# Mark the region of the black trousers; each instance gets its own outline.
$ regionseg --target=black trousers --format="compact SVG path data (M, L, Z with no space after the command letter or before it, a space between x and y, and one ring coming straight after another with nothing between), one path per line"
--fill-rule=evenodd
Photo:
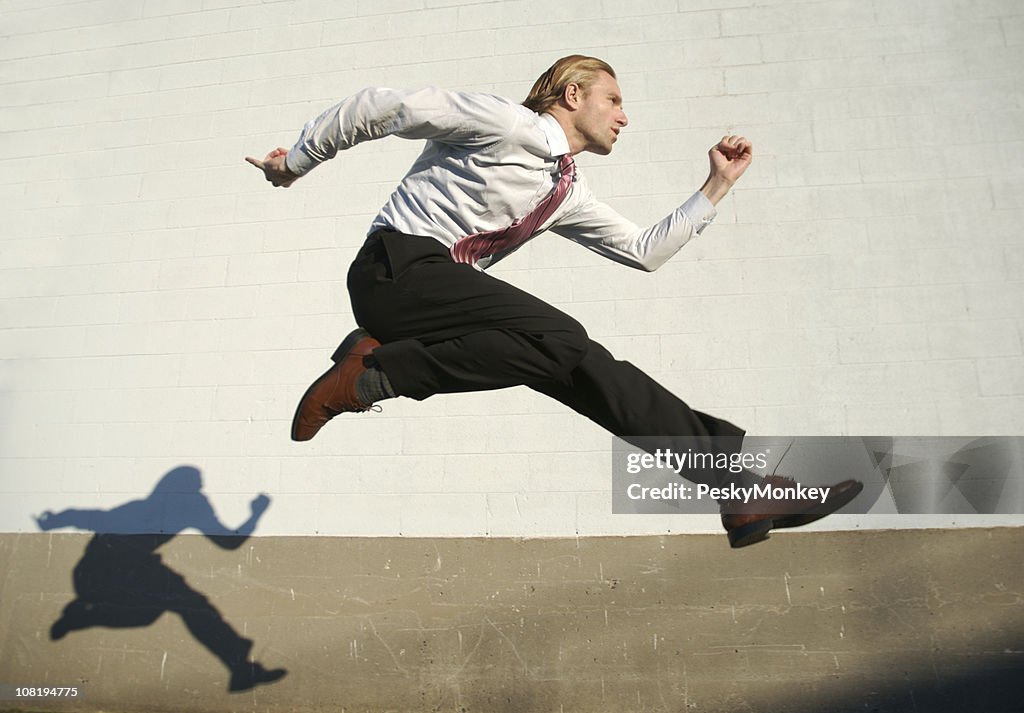
M722 452L738 452L744 431L731 423L694 410L629 362L616 360L604 347L590 339L582 325L566 314L526 292L464 264L454 263L444 245L431 238L378 230L369 237L357 255L348 273L348 287L356 321L382 343L373 356L399 395L421 400L438 393L477 391L524 385L558 400L623 439L649 451L659 448L682 450L680 442ZM717 476L691 476L691 480L721 482Z

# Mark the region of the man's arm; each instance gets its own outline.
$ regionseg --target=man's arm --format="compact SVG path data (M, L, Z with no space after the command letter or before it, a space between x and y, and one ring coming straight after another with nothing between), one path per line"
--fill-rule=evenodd
M631 267L650 272L661 266L691 239L709 225L716 215L715 206L700 192L696 192L693 196L667 216L648 228L642 229L609 206L589 196L587 201L576 211L551 228L554 232L578 243L602 256Z
M105 511L94 509L67 509L58 513L47 511L34 518L40 530L47 531L54 529L66 527L75 527L81 529L96 529L96 519L104 515Z
M286 187L319 164L360 143L393 135L409 139L426 139L470 147L485 146L508 137L522 115L511 101L491 95L448 91L432 87L412 91L383 88L364 89L333 106L305 125L298 140L291 150L280 148L271 151L263 161L250 157L245 158L249 163L264 171L266 179L275 186Z
M641 228L589 194L579 209L562 219L552 230L610 259L641 270L653 271L662 265L713 221L717 214L715 206L727 193L750 164L752 157L752 145L743 137L727 136L709 150L711 168L709 177L700 190L666 217L646 229Z
M194 507L189 515L190 520L186 526L195 527L219 547L229 550L237 549L253 533L260 518L269 506L270 500L266 494L261 494L250 502L251 514L249 518L235 530L230 529L219 521L207 499L201 495L203 502Z

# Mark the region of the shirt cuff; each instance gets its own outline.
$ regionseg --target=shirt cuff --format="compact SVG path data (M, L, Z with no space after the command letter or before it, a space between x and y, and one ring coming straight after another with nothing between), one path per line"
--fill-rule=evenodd
M304 151L297 147L293 147L288 153L285 158L285 164L289 171L298 176L302 176L310 171L319 163L315 161Z
M681 209L694 227L699 235L707 226L711 224L717 215L717 211L715 207L707 197L700 191L696 191L687 201L682 204Z

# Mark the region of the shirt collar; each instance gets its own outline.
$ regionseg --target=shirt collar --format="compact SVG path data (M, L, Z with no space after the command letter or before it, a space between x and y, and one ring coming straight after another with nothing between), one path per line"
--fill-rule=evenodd
M570 149L568 140L562 128L555 117L547 113L539 114L538 124L545 136L548 144L551 155L555 157L570 153Z

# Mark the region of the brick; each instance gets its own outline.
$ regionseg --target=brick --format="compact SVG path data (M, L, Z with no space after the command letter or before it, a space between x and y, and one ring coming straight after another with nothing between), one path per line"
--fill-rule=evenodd
M498 458L483 454L453 454L440 457L443 461L434 485L438 492L481 493L509 493L522 492L525 486L525 474L529 466L530 456L523 454L506 454ZM399 483L395 483L397 493L403 489Z
M1024 17L1017 15L1018 16L1000 18L999 22L1005 41L1008 46L1018 46L1024 44Z
M501 28L521 27L529 24L536 4L520 0L495 4L466 3L454 8L456 15L455 27L460 31L471 31ZM601 8L597 7L591 10L591 16L599 16Z
M415 534L422 536L428 533L439 533L449 536L457 532L470 532L476 535L487 534L490 527L490 521L480 507L481 495L439 495L411 494L403 498L401 530L402 534ZM430 515L441 513L452 513L448 525L439 527Z
M919 268L913 256L900 252L870 252L847 254L835 254L828 260L831 270L831 286L840 289L851 289L868 286L877 287L896 287L930 281L919 276Z
M1024 185L1024 176L1017 175L1013 176L992 176L991 180L994 203L996 210L1018 209L1024 207L1024 202L1021 198L1019 192Z
M820 152L853 151L889 148L897 145L894 122L884 117L871 117L824 123L818 122L814 124L814 149Z
M95 295L77 295L73 297L63 297L57 298L53 310L51 323L55 325L96 324L109 324L117 321L120 311L121 295L114 293Z
M7 60L51 54L56 46L54 33L34 33L26 35L8 35L3 45L0 49L0 58Z
M889 5L884 8L880 8L877 14L877 20L879 25L919 23L921 24L950 22L956 19L953 0L938 0L921 7L912 7L904 5Z
M1000 281L991 283L979 283L966 285L964 289L966 296L966 312L972 320L988 320L1005 318L1019 311L1020 306L1024 301L1024 285L1021 281L1007 282Z
M244 316L289 316L297 313L314 314L332 314L337 311L331 307L335 304L331 297L337 286L327 283L306 283L282 282L274 284L269 280L264 283L250 287L253 293L247 301L249 313Z
M563 271L556 267L525 269L515 269L508 268L494 274L504 280L549 303L557 305L571 301L573 292L571 280L566 280ZM518 268L520 260L516 260L513 264Z
M787 32L764 34L759 39L762 50L763 60L770 63L809 60L816 60L846 56L843 40L848 33L841 30L829 30L831 31ZM750 42L749 38L743 38Z
M145 120L131 120L129 121L94 123L88 126L80 132L75 145L76 150L108 150L112 148L141 146L147 143L149 132L149 122Z
M934 82L940 80L966 81L973 75L961 54L943 50L938 52L927 52L889 56L885 57L883 70L893 83Z
M848 90L845 94L848 100L848 109L845 116L835 118L844 120L856 117L878 118L887 116L904 117L906 121L912 121L916 127L931 120L927 116L934 113L936 86L932 84L904 84L892 86L887 85L859 87ZM968 117L962 117L960 130L964 130L962 122Z
M344 279L350 261L340 249L305 251L299 254L299 259L297 275L299 281L339 281Z
M746 190L736 196L739 212L753 220L756 216L775 215L794 222L805 222L810 220L855 219L865 216L883 216L897 214L903 210L903 196L887 186L876 186L860 184L832 186Z
M851 160L845 152L835 151L823 151L811 153L790 153L775 146L769 146L769 150L780 150L781 155L774 156L777 185L785 187L794 186L848 184L862 183L866 181L859 161ZM761 136L752 131L757 136L755 150L759 150L761 140ZM762 157L758 157L759 170L765 161Z
M860 328L848 328L840 330L838 337L840 363L919 361L930 356L928 332L921 324L900 325L880 325L864 329Z
M673 388L668 379L665 385L671 389L687 395L686 401L693 407L713 413L731 408L736 409L765 406L797 405L820 399L819 383L824 377L824 370L819 367L785 367L775 368L714 370L694 371L687 375L689 386L682 389ZM752 334L748 336L751 344L770 344L770 337Z
M15 34L112 23L128 19L135 19L141 15L141 4L128 8L118 4L102 1L76 3L73 7L56 6L37 8L9 13L5 23L8 32Z
M59 298L51 297L26 297L28 298L5 299L0 305L0 317L7 328L22 327L22 328L35 326L44 323L52 323L54 319L54 314Z
M185 2L178 0L145 0L143 10L143 16L148 17L155 17L195 12L201 9L203 4L203 0L188 0Z
M749 367L751 362L751 353L757 349L757 345L752 343L748 334L739 333L709 334L668 335L660 337L663 367L667 370L741 369Z
M207 35L228 34L232 10L223 8L204 11L174 13L167 18L165 25L165 37L169 39Z
M299 0L292 8L293 17L295 22L315 22L342 17L354 17L358 9L356 0Z
M144 412L143 403L138 400L139 394L129 392L125 390L117 390L109 392L80 392L75 395L72 411L74 422L90 424L112 424L139 421Z
M161 261L158 286L162 289L173 288L203 287L224 285L228 270L228 260L221 257L211 257L197 260L193 259L185 260L167 260Z
M878 320L883 323L929 323L941 321L967 319L973 311L965 289L959 285L913 285L905 286L881 287L875 291Z
M1016 436L1024 424L1024 413L1019 396L993 396L964 402L958 402L940 411L940 433L952 435L983 433L987 435L999 435Z
M129 324L136 323L148 323L183 320L186 314L187 304L184 299L179 299L179 293L171 290L162 290L149 292L137 292L131 295L130 299L122 300L121 307L120 322Z
M845 405L846 417L846 433L850 435L868 435L878 433L896 433L908 436L932 436L939 432L940 422L939 414L940 406L931 404L906 404L894 403L878 405L870 405L852 403Z
M847 416L842 403L819 403L812 408L805 406L760 406L755 409L756 432L762 434L781 434L807 436L829 436L847 432Z
M190 289L183 291L182 299L186 302L186 315L188 320L228 319L254 316L257 308L257 300L260 290L259 286L230 286L204 289Z
M1003 251L998 248L984 248L972 252L950 249L939 249L920 252L917 256L918 268L922 281L935 284L948 283L960 283L967 284L976 283L1003 282L1006 277L1006 268Z
M607 293L609 285L613 283L616 297L620 299L648 298L654 296L657 290L657 285L650 275L641 271L625 269L620 265L610 264L606 266L589 268L573 271L571 278L573 300L590 301L604 297Z
M748 293L775 292L783 291L787 293L826 289L832 285L829 260L824 256L799 256L760 260L756 263L746 262L743 266L743 292Z
M296 280L300 254L275 253L262 255L238 255L229 257L226 281L228 285L256 285L270 283L292 282Z
M760 339L749 342L749 365L756 368L762 367L809 366L823 364L839 364L839 351L837 337L837 330L789 330L777 329Z
M807 31L845 28L849 32L875 25L875 16L872 9L860 3L846 1L811 4L790 4L762 7L727 9L721 12L722 35L732 35L771 34L796 29Z
M279 386L270 389L265 385L226 386L218 388L212 398L212 406L208 413L212 421L274 421L293 411L296 398L292 388L288 386Z
M1016 322L1005 319L999 320L974 320L966 322L933 323L930 327L928 339L932 356L939 359L951 358L1015 356L1022 354L1021 336Z
M161 70L158 66L139 69L131 69L114 71L110 73L110 80L109 95L131 95L157 91L160 82Z
M732 260L687 260L680 255L660 268L654 275L657 286L657 297L673 297L703 295L738 294L744 291L742 279L743 272L740 264Z
M1009 396L1024 393L1024 363L1024 359L1018 356L979 359L977 363L980 392L982 396Z
M1005 112L1020 109L1013 100L1014 84L1009 78L999 77L995 78L983 78L943 82L933 85L932 92L936 107L957 107L966 102L973 106L985 106L986 112ZM971 130L971 126L961 123L958 128L954 119L951 128L951 141L964 142L964 132ZM938 117L954 115L955 111Z
M367 0L358 0L357 5L357 15L363 15L382 14L414 11L422 8L426 6L424 0L386 0L386 2L370 2Z
M44 239L12 238L3 241L3 250L0 254L1 263L4 270L16 270L54 265L58 265L65 261L61 259L64 241L58 237Z
M1024 251L1018 246L1007 246L1004 250L1005 265L1009 279L1018 281L1024 279Z
M509 484L531 493L574 493L582 491L605 491L610 484L610 454L605 450L598 452L534 454L528 455L529 465L524 477L521 470L515 480Z
M489 536L507 536L512 533L527 530L543 536L576 528L576 503L574 495L560 496L548 494L516 493L491 493L486 496L486 531Z

